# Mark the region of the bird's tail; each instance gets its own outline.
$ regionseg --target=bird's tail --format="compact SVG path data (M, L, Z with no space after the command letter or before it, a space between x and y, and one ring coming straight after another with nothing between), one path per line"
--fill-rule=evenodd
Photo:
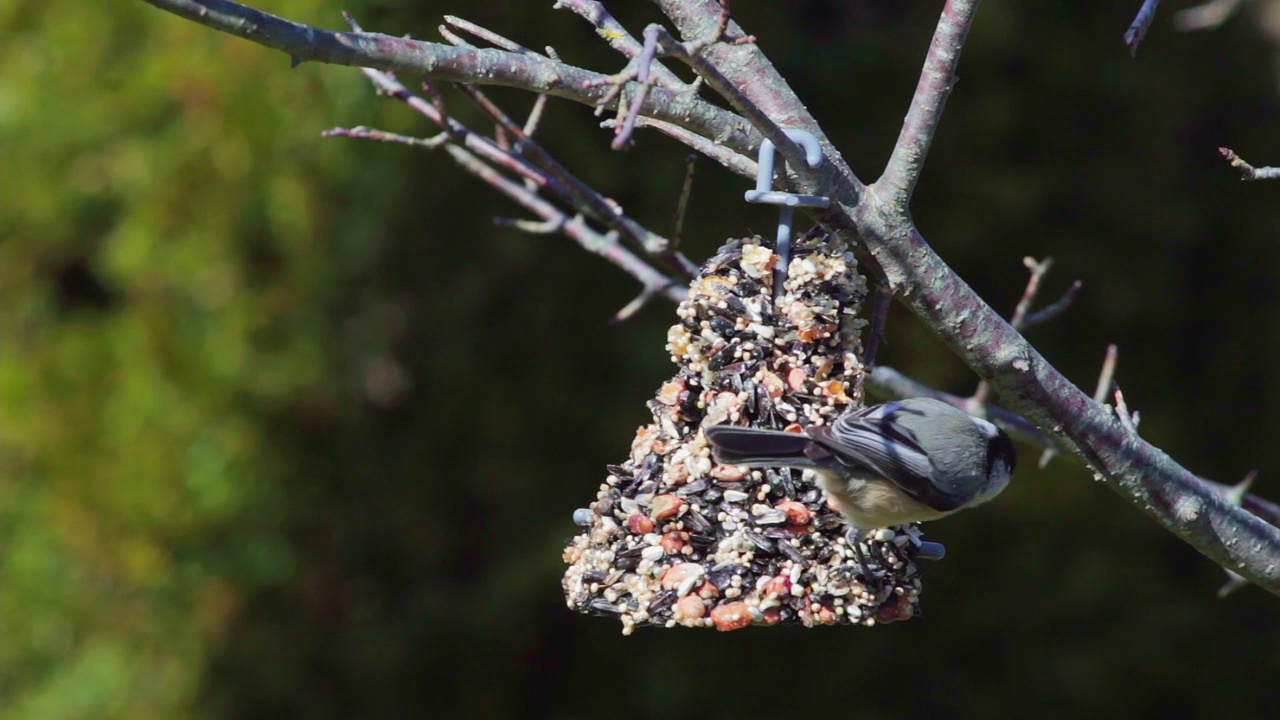
M729 465L743 465L755 467L774 467L819 468L820 464L806 453L813 443L808 435L755 428L721 425L703 427L714 458L719 463Z

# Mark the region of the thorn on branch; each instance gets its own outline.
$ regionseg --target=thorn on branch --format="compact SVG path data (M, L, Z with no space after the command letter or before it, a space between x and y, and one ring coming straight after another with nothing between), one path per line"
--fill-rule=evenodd
M1131 414L1126 404L1121 390L1117 383L1115 384L1114 397L1115 401L1115 405L1114 409L1118 418L1123 426L1128 430L1136 435L1139 423L1139 415L1136 411Z
M1124 41L1129 48L1132 56L1136 57L1139 45L1142 43L1155 16L1160 0L1144 0L1144 1L1135 18L1124 34Z
M1236 506L1243 507L1246 496L1259 472L1255 469L1248 472L1240 482L1226 489L1223 493L1228 502ZM1217 590L1217 597L1222 600L1237 590L1250 584L1244 577L1227 568L1222 568L1228 577L1226 583Z
M1114 374L1118 358L1118 345L1114 344L1108 344L1094 394L1094 401L1100 405L1105 403L1112 390Z
M1251 584L1244 577L1227 568L1223 568L1229 579L1217 590L1216 596L1220 599L1224 599L1241 588Z
M1229 148L1220 147L1219 151L1229 163L1241 173L1241 179L1247 181L1280 179L1280 167L1266 167L1256 168L1245 161Z
M437 29L441 36L451 44L456 46L471 47L470 43L444 25L439 25Z
M728 27L730 16L729 0L718 0L721 7L716 30L709 36L700 40L691 42L686 45L687 51L692 55L696 55L707 47L720 41Z
M531 234L553 234L559 232L564 226L567 219L563 214L547 220L539 221L518 218L500 217L495 217L493 221L495 225L513 228Z

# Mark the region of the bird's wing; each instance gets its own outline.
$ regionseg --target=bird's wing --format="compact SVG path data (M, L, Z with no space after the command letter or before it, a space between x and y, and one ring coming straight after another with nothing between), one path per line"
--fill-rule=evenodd
M840 462L851 467L868 470L892 482L910 496L936 510L949 511L957 509L962 502L933 483L933 466L928 455L913 432L897 421L896 414L910 411L893 402L840 416L832 425L808 428L807 432L815 441L833 453Z

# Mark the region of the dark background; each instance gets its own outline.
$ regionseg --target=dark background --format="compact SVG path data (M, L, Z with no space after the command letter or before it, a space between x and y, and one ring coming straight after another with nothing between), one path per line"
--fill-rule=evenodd
M620 632L618 623L569 613L560 598L561 550L574 508L584 505L648 416L643 403L672 370L663 346L673 307L658 302L621 327L606 322L638 290L634 281L558 236L524 236L490 221L519 211L438 153L318 136L335 124L434 133L395 101L377 98L356 70L309 63L291 71L286 56L199 27L139 3L6 2L0 119L4 188L1 254L3 439L1 700L7 718L180 717L476 717L1145 716L1268 717L1280 699L1280 635L1276 599L1253 587L1218 601L1223 572L1067 461L1038 472L1030 447L1012 486L995 504L929 527L950 555L925 571L924 618L875 629ZM1215 150L1226 144L1257 165L1280 164L1274 2L1256 2L1215 32L1177 33L1165 7L1135 61L1120 40L1140 2L983 4L913 209L919 225L941 255L995 307L1012 309L1025 281L1022 256L1054 256L1046 301L1079 277L1085 290L1070 313L1030 337L1060 369L1091 391L1107 342L1121 344L1118 379L1148 438L1196 472L1230 482L1257 467L1259 492L1280 499L1275 428L1280 421L1279 183L1241 183ZM937 2L736 2L733 8L865 180L875 179L897 136L939 8ZM459 14L533 47L554 46L567 61L612 73L623 65L579 18L542 2L272 2L258 7L301 21L338 28L343 7L373 30L433 39L441 14ZM686 150L652 133L631 153L613 153L587 108L553 100L539 134L546 147L645 224L669 233ZM748 182L703 161L686 228L688 253L699 260L726 237L772 231L774 212L740 202ZM970 392L971 374L906 313L895 310L885 362L945 390ZM611 7L637 35L655 8ZM490 95L521 115L532 98L496 89ZM446 97L460 117L478 118L453 94Z

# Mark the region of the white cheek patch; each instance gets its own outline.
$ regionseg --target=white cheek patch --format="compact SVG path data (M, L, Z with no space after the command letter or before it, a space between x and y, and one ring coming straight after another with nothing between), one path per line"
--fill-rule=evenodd
M999 432L998 428L993 424L986 420L981 418L970 416L970 420L982 430L987 439L995 438Z

